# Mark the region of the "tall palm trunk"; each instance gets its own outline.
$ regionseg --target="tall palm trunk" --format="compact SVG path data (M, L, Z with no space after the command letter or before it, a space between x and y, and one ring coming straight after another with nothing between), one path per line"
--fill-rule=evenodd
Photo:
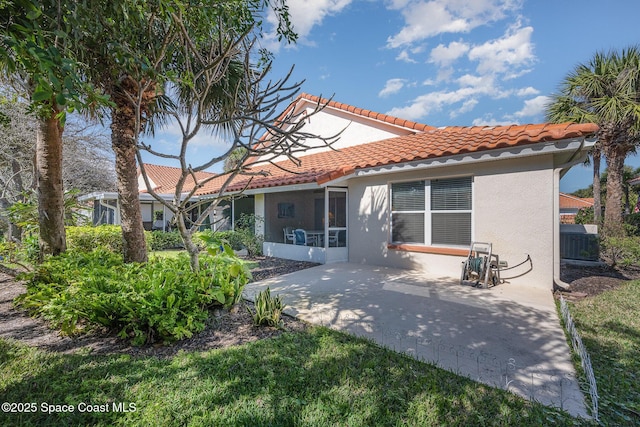
M623 236L624 232L622 211L623 187L622 183L625 158L628 150L624 150L619 144L614 144L604 149L608 167L608 173L606 185L607 192L606 197L606 204L604 222L604 231L607 236Z
M594 223L600 226L602 223L602 213L601 190L600 170L601 162L601 152L599 148L593 150L593 178L594 216Z
M111 125L112 135L112 147L115 153L115 162L117 178L117 185L120 208L121 223L124 243L124 262L144 262L148 260L138 190L136 155L136 125L135 114L131 114L132 109L124 99L120 103L116 97L115 101L117 106L112 109L112 121Z
M64 195L62 173L62 137L63 129L59 120L56 116L58 111L54 104L49 118L40 119L37 127L36 138L36 175L38 206L40 260L45 254L58 255L66 250L66 237L64 225Z

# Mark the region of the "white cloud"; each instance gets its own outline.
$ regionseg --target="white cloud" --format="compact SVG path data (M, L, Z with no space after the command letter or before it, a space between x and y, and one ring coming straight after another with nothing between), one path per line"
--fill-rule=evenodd
M441 66L449 66L459 58L468 52L470 48L468 44L461 41L456 42L452 42L447 46L440 44L435 48L431 50L429 62L437 64Z
M540 93L539 90L536 89L532 87L525 87L527 88L523 88L516 91L516 95L522 97L527 96L536 95Z
M401 61L403 61L409 63L417 63L417 61L410 57L408 51L406 50L402 50L395 59Z
M550 98L547 96L537 96L537 97L524 101L524 107L513 115L520 118L525 117L531 117L539 115L544 114L546 107L550 101Z
M396 93L400 91L406 84L406 79L395 78L394 79L390 79L386 82L385 86L378 94L379 97L385 97Z
M289 16L294 30L298 35L300 43L314 44L307 39L314 26L321 24L325 17L337 14L352 2L352 0L288 0L287 5L289 9ZM267 21L272 27L272 31L265 35L265 42L266 47L275 52L280 46L276 39L275 30L277 27L277 19L273 11L269 10L267 17Z
M483 44L471 48L468 56L471 61L478 61L477 72L481 74L499 73L514 76L521 75L514 71L514 69L518 70L533 63L535 59L531 37L533 31L533 27L527 27L521 28L517 25L510 29L503 37L489 41Z
M522 7L521 0L476 0L472 1L464 0L411 0L407 1L396 1L389 5L390 8L400 10L405 20L405 25L396 35L388 37L387 42L388 47L395 48L411 44L444 33L466 33L477 27L503 19L508 13L518 10Z
M494 118L490 115L481 118L477 118L472 121L472 126L503 126L515 124L519 124L511 120L506 119L500 120Z
M412 120L418 120L433 112L441 111L444 107L448 107L460 103L464 104L456 110L460 113L465 112L472 108L476 105L476 101L472 100L474 96L483 95L489 95L490 88L486 87L463 87L456 90L431 92L420 96L414 99L409 106L401 107L396 107L389 111L387 114Z
M453 119L461 114L467 113L473 110L475 107L479 102L476 98L472 98L463 102L462 106L459 108L450 112L449 117Z

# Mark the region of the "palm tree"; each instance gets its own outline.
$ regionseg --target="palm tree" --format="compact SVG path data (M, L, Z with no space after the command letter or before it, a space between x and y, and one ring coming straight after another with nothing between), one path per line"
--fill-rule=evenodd
M622 223L623 173L624 162L628 154L635 149L640 131L640 47L634 46L620 52L612 51L606 53L598 52L587 64L579 64L562 82L559 94L553 95L552 102L547 109L547 119L556 123L570 121L581 123L590 122L597 123L600 127L594 160L594 198L600 193L595 191L599 180L599 161L599 153L604 155L608 168L608 174L604 224L604 232L610 235L621 235L623 231Z

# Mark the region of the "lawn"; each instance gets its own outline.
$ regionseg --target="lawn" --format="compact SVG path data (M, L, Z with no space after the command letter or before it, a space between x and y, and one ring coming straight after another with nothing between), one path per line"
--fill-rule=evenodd
M640 281L633 281L625 284L616 289L571 304L570 310L589 354L598 386L600 419L604 425L617 426L640 426Z
M64 355L37 350L14 342L0 341L0 401L14 403L13 409L22 409L22 413L0 412L0 425L110 425L143 426L200 425L249 426L283 425L308 426L347 425L352 426L388 425L437 426L446 425L473 426L490 425L516 426L577 425L578 421L563 413L523 399L505 391L491 388L378 346L369 341L320 327L310 327L307 331L291 333L241 346L202 352L184 352L167 359L122 355L102 356L87 354Z

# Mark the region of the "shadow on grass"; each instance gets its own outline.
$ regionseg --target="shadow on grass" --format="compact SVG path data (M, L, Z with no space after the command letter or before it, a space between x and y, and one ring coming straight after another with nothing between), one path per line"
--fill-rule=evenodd
M16 403L33 402L39 407L35 413L0 413L0 425L276 425L418 425L422 426L451 425L572 425L575 420L554 410L524 400L504 391L490 388L404 356L380 348L363 339L355 339L325 328L312 328L306 333L287 333L276 338L229 349L179 354L171 359L139 358L124 356L62 355L38 351L0 340L0 393L3 401ZM75 411L49 414L43 412L43 404L74 405ZM81 412L81 404L105 405L109 412ZM119 408L132 408L128 403L135 405L135 412L115 412Z

